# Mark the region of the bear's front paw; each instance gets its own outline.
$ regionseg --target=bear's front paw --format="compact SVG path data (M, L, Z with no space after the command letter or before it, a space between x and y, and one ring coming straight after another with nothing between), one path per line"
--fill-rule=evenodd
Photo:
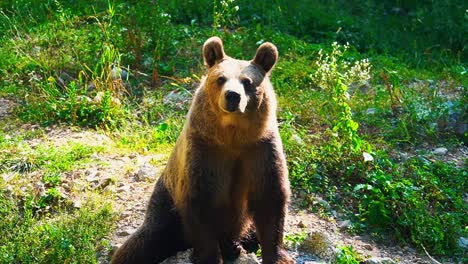
M243 252L243 249L241 245L238 241L233 241L227 240L229 241L223 241L220 243L220 247L223 258L227 260L234 260L238 258L241 252Z

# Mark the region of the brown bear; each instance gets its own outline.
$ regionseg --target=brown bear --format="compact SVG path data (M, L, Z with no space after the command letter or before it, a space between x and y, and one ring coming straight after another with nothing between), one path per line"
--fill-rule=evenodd
M280 263L295 263L283 248L283 229L290 193L288 174L276 117L276 99L269 75L278 58L277 48L272 43L264 43L258 49L252 61L237 60L226 56L221 39L213 37L206 41L203 47L203 55L208 71L195 93L183 130L150 199L144 223L114 254L111 263L157 263L181 250L193 247L192 262L197 263L218 264L227 259L237 258L242 249L240 243L250 229L254 229L261 246L263 264Z

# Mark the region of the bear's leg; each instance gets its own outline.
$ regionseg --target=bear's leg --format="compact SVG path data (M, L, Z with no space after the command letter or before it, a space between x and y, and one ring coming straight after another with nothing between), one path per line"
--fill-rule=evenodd
M241 244L243 248L248 253L255 253L258 251L259 247L259 242L255 231L254 228L251 227L246 235L242 236L241 240Z
M259 247L259 243L254 229L249 220L243 218L239 218L236 223L232 224L233 230L230 235L226 234L222 237L225 237L219 241L221 253L225 261L232 261L238 258L241 252L248 253L257 252Z
M224 260L232 261L238 258L243 249L240 241L233 239L229 239L225 238L227 239L220 239L219 244L222 256Z
M286 264L295 263L288 255L288 254L283 248L283 234L285 217L287 212L287 205L289 198L289 182L287 176L286 164L283 155L274 143L264 142L264 144L259 146L256 164L265 164L263 167L257 166L253 170L257 173L256 177L255 191L249 199L249 210L252 214L257 234L261 247L263 264Z
M145 221L139 229L117 250L112 259L111 264L151 263L158 263L179 251L187 249L188 245L184 238L183 230L180 218L174 208L173 202L164 184L159 180L156 185L148 205Z
M288 256L282 247L283 245L283 231L286 208L286 199L278 192L274 195L266 195L267 197L254 201L251 205L253 217L262 251L262 259L264 264L290 263L294 263Z
M183 219L184 225L186 232L190 238L190 242L193 246L192 261L196 264L218 264L222 263L220 248L217 238L219 228L216 222L216 212L219 210L213 209L209 206L204 205L202 201L198 201L196 202L191 202L189 206L190 210L186 210Z

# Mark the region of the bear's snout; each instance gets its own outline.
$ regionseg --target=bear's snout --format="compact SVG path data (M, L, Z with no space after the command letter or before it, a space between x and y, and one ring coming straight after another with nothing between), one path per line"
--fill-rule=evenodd
M240 100L241 100L241 95L238 93L234 91L229 91L229 90L225 92L226 110L230 112L234 112L238 109Z

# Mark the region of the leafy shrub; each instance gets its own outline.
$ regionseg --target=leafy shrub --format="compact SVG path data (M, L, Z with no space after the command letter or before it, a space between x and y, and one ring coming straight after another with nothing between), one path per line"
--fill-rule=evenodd
M352 246L342 246L338 248L338 252L336 257L334 263L339 264L357 264L362 263L363 259L363 257L358 253L354 250Z
M371 226L397 231L397 235L401 238L426 247L434 254L443 255L454 254L457 250L456 241L463 231L462 227L468 223L468 219L465 213L467 207L462 198L466 187L463 179L468 175L466 171L440 162L431 162L422 157L416 157L404 163L399 168L390 160L383 158L379 160L374 168L367 174L366 183L356 185L354 189L354 197L361 201L360 208L360 218Z

